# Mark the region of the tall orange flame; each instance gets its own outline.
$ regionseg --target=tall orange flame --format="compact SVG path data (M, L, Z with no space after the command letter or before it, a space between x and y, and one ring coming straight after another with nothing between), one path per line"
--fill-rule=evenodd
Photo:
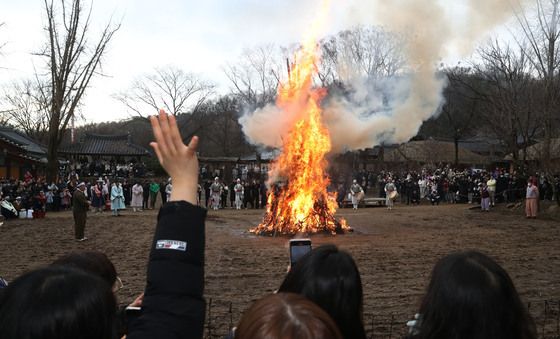
M272 166L271 172L279 175L286 180L287 185L279 189L271 189L268 198L267 210L263 222L250 231L259 234L286 234L327 232L334 234L348 229L344 220L338 221L333 217L337 208L336 195L326 192L330 181L326 173L327 163L325 156L331 149L331 142L329 132L324 125L321 118L320 100L326 95L326 89L313 87L313 78L317 73L316 65L320 60L316 40L313 33L296 54L297 63L292 64L290 78L278 87L277 106L287 112L294 112L302 118L295 123L292 130L285 138L282 153ZM320 18L324 20L327 5L325 5ZM313 28L316 32L318 24Z

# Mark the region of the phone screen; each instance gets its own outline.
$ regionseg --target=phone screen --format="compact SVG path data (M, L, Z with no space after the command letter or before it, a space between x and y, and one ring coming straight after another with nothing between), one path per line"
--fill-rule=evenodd
M290 262L292 266L302 257L307 253L311 251L312 247L311 246L311 240L305 239L301 239L303 240L291 240L290 243Z

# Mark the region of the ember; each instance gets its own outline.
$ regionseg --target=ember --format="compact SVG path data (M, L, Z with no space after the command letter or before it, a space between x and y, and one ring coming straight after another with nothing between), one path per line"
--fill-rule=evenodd
M285 137L282 153L273 165L270 172L272 180L283 178L287 184L281 189L271 189L268 196L267 209L263 222L249 231L263 235L291 235L299 233L312 234L322 232L333 234L340 233L350 229L344 220L337 221L334 215L337 209L336 194L326 192L330 181L326 173L327 163L325 156L331 149L330 134L322 122L320 102L326 93L326 88L313 88L313 78L317 72L316 66L319 61L316 39L312 37L306 41L296 55L297 64L292 65L288 82L281 84L278 89L277 106L285 112L295 113L303 118L295 123L290 133Z

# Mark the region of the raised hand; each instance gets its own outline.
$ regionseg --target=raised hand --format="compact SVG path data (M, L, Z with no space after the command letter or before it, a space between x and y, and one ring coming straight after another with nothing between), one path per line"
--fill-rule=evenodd
M177 124L176 119L173 115L168 115L164 110L160 110L159 115L150 117L155 140L155 142L150 143L154 150L161 165L171 177L173 184L173 188L170 199L172 201L184 200L192 204L196 205L199 166L196 151L198 143L198 137L194 136L191 140L188 146L183 143Z

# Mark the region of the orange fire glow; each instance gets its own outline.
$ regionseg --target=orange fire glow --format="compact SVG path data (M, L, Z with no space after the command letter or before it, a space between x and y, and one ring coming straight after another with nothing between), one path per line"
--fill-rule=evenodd
M286 185L278 189L271 188L268 198L267 209L263 222L250 231L259 234L278 235L304 233L311 234L320 232L339 233L349 229L344 220L337 221L334 216L337 208L336 194L326 192L330 181L326 173L327 163L325 156L331 149L331 142L329 132L322 122L320 102L326 93L326 89L313 87L313 78L317 72L316 64L320 63L316 40L309 38L296 55L297 63L292 65L289 80L279 86L276 105L286 112L295 112L301 119L296 122L291 131L283 140L283 148L282 153L272 166L271 172L285 179Z

